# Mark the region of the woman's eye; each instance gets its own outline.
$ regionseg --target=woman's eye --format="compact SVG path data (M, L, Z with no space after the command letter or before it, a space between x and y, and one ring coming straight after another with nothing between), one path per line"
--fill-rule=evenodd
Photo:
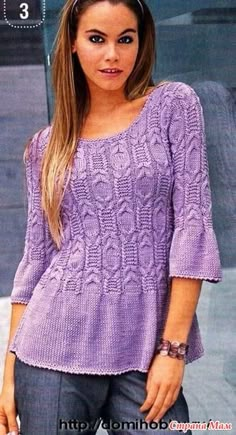
M92 42L95 43L99 43L103 42L103 38L101 36L97 35L93 35L88 39Z
M94 35L90 36L89 40L94 43L100 43L104 42L104 39L99 35ZM119 39L120 44L121 43L128 44L132 42L133 42L133 38L129 36L124 36Z
M128 44L132 42L133 42L133 38L129 36L125 36L119 39L121 40L118 40L122 43Z

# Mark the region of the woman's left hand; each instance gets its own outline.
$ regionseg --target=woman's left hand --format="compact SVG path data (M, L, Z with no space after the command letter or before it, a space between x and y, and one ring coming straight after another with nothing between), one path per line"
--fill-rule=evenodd
M183 378L185 365L185 361L167 356L156 355L153 360L149 369L148 373L146 386L147 396L143 404L140 408L141 412L151 409L145 419L146 422L159 421L164 416L167 411L175 402L178 396L181 386Z

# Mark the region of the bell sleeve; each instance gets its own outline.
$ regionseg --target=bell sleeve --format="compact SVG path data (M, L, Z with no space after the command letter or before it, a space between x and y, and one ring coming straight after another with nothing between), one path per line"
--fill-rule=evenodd
M222 273L218 246L212 222L212 206L208 167L203 110L198 96L190 86L178 81L171 103L169 130L169 138L173 168L173 180L171 201L174 225L170 248L169 263L169 276L200 279L215 283L222 280Z
M10 297L11 303L20 303L27 304L31 297L34 289L40 278L46 269L47 265L47 256L46 254L50 247L51 243L48 228L41 207L41 203L39 179L39 167L40 155L38 145L41 139L41 132L37 132L30 141L29 148L29 154L25 164L25 170L28 208L27 211L27 222L24 247L23 255L15 273L13 284L13 288Z

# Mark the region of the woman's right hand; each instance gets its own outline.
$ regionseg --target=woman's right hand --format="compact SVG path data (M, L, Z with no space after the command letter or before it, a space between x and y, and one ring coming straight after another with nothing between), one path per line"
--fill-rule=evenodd
M0 435L5 435L9 433L16 435L18 435L20 431L19 432L19 427L16 419L17 415L14 396L14 384L10 383L12 384L3 385L2 391L0 395Z
M18 435L20 432L16 418L17 416L14 393L15 387L14 377L15 365L16 353L9 351L9 346L17 330L19 324L26 308L27 308L27 304L17 303L12 303L11 319L10 324L10 329L5 360L5 364L3 380L2 385L2 390L0 394L0 435L5 435L10 433Z
M27 308L27 304L17 303L12 303L11 319L10 324L10 329L5 360L5 364L3 380L2 385L2 390L0 394L0 435L5 435L10 433L14 433L18 435L20 432L17 422L16 418L17 416L14 393L15 387L14 379L15 363L16 356L15 352L9 351L9 346L17 330L19 324L26 308Z

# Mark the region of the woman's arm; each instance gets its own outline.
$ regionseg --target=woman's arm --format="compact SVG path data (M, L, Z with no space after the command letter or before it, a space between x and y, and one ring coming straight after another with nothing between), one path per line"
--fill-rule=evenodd
M14 368L16 355L11 352L8 349L9 344L15 333L21 319L28 304L15 303L11 305L12 309L11 314L10 327L8 343L6 352L3 378L2 389L0 396L0 434L5 434L9 432L16 431L18 434L18 424L16 419L17 413L14 396Z
M173 277L171 287L170 301L168 313L163 335L163 338L170 341L177 341L186 343L188 338L189 332L191 327L194 314L196 310L201 290L202 280L198 279L194 279Z
M190 86L180 82L175 82L168 85L168 94L166 98L169 107L163 110L166 129L166 140L168 144L173 176L173 184L171 194L171 209L174 223L169 255L169 276L172 280L168 310L162 338L172 341L187 342L200 293L202 279L214 283L221 280L222 274L218 247L212 223L212 208L203 112L199 97ZM185 360L160 355L155 356L148 373L147 388L147 397L140 411L146 410L152 407L146 419L160 419L173 404L178 397L184 373ZM191 346L195 345L193 340Z
M18 303L14 303L12 304L11 305L11 316L10 325L9 336L5 360L5 364L3 380L3 385L7 383L10 383L14 381L13 374L14 365L15 361L15 354L12 354L14 353L8 351L8 347L15 333L19 323L27 306L27 304Z
M11 343L27 305L31 298L35 287L47 266L47 252L51 252L52 242L49 233L47 223L42 211L40 201L40 192L39 177L41 154L41 149L47 139L48 130L46 129L35 133L29 144L29 154L25 164L25 169L27 189L28 207L27 223L23 256L17 268L14 279L12 292L10 296L12 307L9 337L5 361L2 390L0 397L0 434L5 433L5 430L17 428L16 417L16 411L14 401L14 376L15 354L10 351Z
M147 385L148 394L145 401L140 409L141 413L150 409L145 421L160 420L167 411L174 403L177 399L182 382L184 373L185 361L167 356L155 355L148 374ZM192 322L195 313L201 290L202 280L195 279L172 277L171 290L169 307L163 334L163 338L172 341L187 342L188 337Z
M27 223L23 255L19 263L15 274L11 296L11 303L22 303L27 304L31 299L34 289L47 267L48 257L53 248L52 240L50 235L47 221L42 210L41 203L40 174L40 167L42 155L42 150L47 140L48 129L44 129L34 134L29 146L29 155L26 161L25 166L28 208L27 217Z

